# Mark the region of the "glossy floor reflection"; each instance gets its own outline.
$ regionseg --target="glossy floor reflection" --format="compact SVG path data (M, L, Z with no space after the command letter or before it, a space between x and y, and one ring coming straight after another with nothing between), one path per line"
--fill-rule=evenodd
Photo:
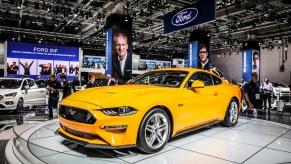
M24 150L23 154L29 152L40 161L47 163L68 163L72 164L77 163L84 163L88 164L93 163L142 163L147 164L151 163L158 164L169 164L208 163L255 163L291 163L291 126L282 124L259 119L244 117L240 116L238 124L234 127L230 128L223 127L218 124L210 128L205 128L173 138L169 142L163 150L154 154L144 154L134 148L115 150L90 149L71 142L65 139L56 133L57 129L60 127L57 119L46 122L36 125L34 124L30 126L26 124L21 125L14 128L17 134L20 134L22 140L26 140L29 151Z

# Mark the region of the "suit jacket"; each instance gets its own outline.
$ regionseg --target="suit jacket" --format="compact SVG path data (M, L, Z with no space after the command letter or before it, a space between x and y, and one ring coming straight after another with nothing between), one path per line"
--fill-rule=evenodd
M131 64L130 59L131 61L131 57L128 53L127 55L127 58L125 62L124 73L124 75L123 76L120 68L120 63L118 59L118 54L116 53L115 52L112 56L112 77L114 77L117 81L118 79L118 84L125 84L129 79L130 81L131 75Z
M209 61L205 64L203 68L202 69L202 64L200 60L198 62L198 67L199 69L208 70L210 69L210 65Z
M88 82L86 87L89 88L95 87L95 84L92 82L90 81Z

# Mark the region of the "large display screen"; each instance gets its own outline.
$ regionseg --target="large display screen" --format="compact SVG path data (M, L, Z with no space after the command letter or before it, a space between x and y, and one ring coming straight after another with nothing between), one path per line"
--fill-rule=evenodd
M83 68L90 68L101 69L105 69L105 56L96 56L84 55L83 64Z
M71 80L78 74L79 70L79 48L75 47L58 46L52 45L36 44L28 43L12 42L8 42L7 47L7 72L8 76L20 77L25 75L33 78L37 78L37 75L47 79L50 74L54 74L58 76L62 75L66 75L69 80Z
M171 62L169 61L162 61L150 60L140 59L140 63L138 67L138 70L149 70L161 68L171 68Z

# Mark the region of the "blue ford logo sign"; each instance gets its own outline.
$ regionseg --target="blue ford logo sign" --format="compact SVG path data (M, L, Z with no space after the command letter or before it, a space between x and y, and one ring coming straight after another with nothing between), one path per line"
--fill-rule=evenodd
M171 21L174 26L181 26L189 23L195 19L198 15L198 10L195 8L187 8L185 9L184 9L180 11L173 16L172 21Z

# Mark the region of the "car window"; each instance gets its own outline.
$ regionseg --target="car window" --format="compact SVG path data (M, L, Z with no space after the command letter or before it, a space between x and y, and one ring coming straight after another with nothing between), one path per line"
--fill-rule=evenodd
M151 85L169 87L180 87L180 86L186 77L188 73L187 71L176 71L165 70L161 71L154 71L148 72L137 77L132 80L128 83L126 84L134 84Z
M212 75L212 77L214 85L218 85L222 83L222 80L217 77Z
M35 85L33 80L29 79L27 79L27 83L29 84L29 87L31 87Z
M203 82L205 86L211 86L213 85L213 81L211 75L207 73L201 72L197 73L196 73L191 76L186 85L188 86L186 87L190 87L195 80L199 80Z

